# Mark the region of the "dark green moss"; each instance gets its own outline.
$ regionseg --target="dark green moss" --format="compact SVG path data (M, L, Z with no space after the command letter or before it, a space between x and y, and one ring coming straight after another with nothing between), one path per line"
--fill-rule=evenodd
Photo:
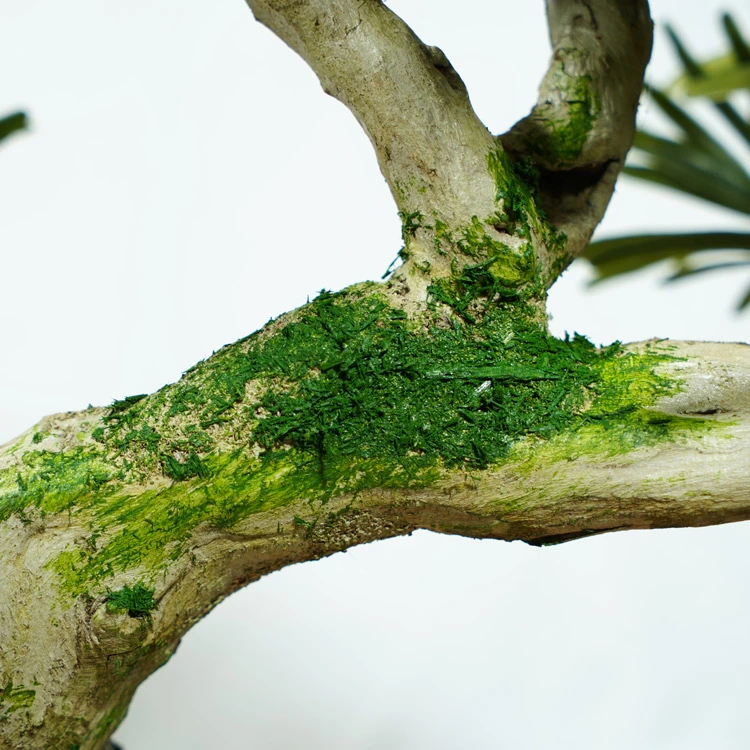
M402 222L402 238L405 243L416 234L416 231L424 224L424 218L421 212L417 211L411 212L399 211L399 216Z
M182 462L170 455L163 456L162 460L163 468L165 475L177 481L183 481L195 476L203 478L208 477L208 469L197 454L191 452Z
M126 611L129 616L135 618L145 618L155 609L157 605L153 597L155 590L144 585L140 582L131 587L126 585L119 589L108 594L106 599L108 609L115 611Z
M283 336L274 337L250 354L260 375L296 382L295 389L269 389L259 402L259 417L253 438L269 452L292 447L319 462L322 482L327 477L326 465L343 457L374 458L393 465L418 459L436 461L450 467L482 468L504 457L515 440L530 434L550 436L573 425L584 402L596 387L597 370L604 358L615 356L616 348L601 352L580 336L561 342L532 324L519 322L518 310L504 303L495 304L470 326L455 317L450 326L433 325L425 335L418 334L407 320L393 316L391 308L375 297L356 303L331 295L316 300L302 320L285 328Z
M121 400L115 400L112 404L106 420L117 420L122 419L130 408L137 403L147 397L147 394L137 394L139 395L128 396Z
M454 260L453 267L453 275L436 279L427 287L431 301L445 304L459 314L464 321L474 325L477 321L476 314L478 310L483 310L488 306L504 301L517 299L529 293L523 282L532 280L536 263L531 252L527 251L517 254L512 252L502 256L494 255L479 263L460 266ZM477 303L481 303L478 309Z
M180 389L179 392L175 393L171 401L169 409L167 413L167 417L171 417L189 411L192 407L197 406L203 403L203 398L199 390L196 386L192 385Z

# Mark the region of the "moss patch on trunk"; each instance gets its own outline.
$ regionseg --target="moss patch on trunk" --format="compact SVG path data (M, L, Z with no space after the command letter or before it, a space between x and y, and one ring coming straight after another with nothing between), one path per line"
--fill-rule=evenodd
M390 305L378 285L364 285L336 294L325 292L285 320L221 350L154 395L119 401L89 439L74 450L57 454L37 447L30 436L21 465L0 472L0 514L25 516L28 511L77 513L90 529L89 538L58 556L53 564L72 596L101 589L118 571L147 570L142 586L152 585L159 570L182 555L194 529L200 524L228 528L251 515L298 502L323 503L338 495L354 496L366 489L429 486L450 470L477 471L519 458L521 447L547 448L549 462L577 457L576 447L585 444L589 453L615 453L712 428L711 421L676 419L649 409L659 397L676 393L680 384L656 372L672 355L658 348L639 354L624 353L618 344L600 350L580 335L560 341L538 324L538 311L499 297L477 299L471 324L461 312L437 301L416 320Z

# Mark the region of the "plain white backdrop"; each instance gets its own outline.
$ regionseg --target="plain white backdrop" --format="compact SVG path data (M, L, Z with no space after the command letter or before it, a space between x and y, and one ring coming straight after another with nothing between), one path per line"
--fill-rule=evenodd
M224 344L248 333L320 291L380 276L399 250L399 220L366 138L344 106L324 95L310 69L257 22L242 1L2 0L0 113L23 106L32 116L32 130L0 147L0 320L0 442L10 439L45 415L155 390ZM629 748L747 748L750 743L750 658L746 636L750 625L749 524L717 528L613 534L548 549L419 533L280 571L232 596L188 634L173 660L143 685L115 738L128 750L278 749ZM441 46L465 80L477 111L494 133L503 131L529 110L549 54L542 2L388 0L426 42ZM587 266L574 266L550 293L554 332L578 331L601 343L659 337L748 341L750 314L736 316L731 309L750 282L750 274L723 274L662 288L654 270L589 290ZM741 227L738 217L623 179L599 233ZM698 55L722 51L718 3L693 0L652 0L656 21L672 20ZM659 25L650 80L663 84L678 70ZM746 6L735 10L747 33L750 23ZM643 119L659 127L657 113L645 105Z

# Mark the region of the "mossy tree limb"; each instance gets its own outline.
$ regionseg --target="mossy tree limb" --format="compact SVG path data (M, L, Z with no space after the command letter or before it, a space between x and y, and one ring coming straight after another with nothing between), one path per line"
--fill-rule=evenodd
M279 0L247 0L255 16L304 58L319 77L324 90L344 103L360 122L372 143L407 230L404 274L411 276L411 293L424 297L429 277L448 276L455 265L466 261L458 241L476 221L490 243L520 253L524 232L529 234L545 290L586 245L604 213L633 137L635 114L653 36L646 0L627 3L612 0L547 0L553 54L534 111L506 134L495 138L477 118L458 73L438 48L426 45L380 0L309 0L303 4ZM516 163L530 163L536 175L533 213L546 214L555 232L534 231L507 210L507 199L498 193L498 174L487 174L487 155L504 148ZM497 162L505 179L516 179L508 164Z
M750 453L750 348L742 345L654 343L598 350L581 338L561 342L540 329L532 316L525 324L508 318L516 303L499 307L471 323L437 305L411 320L398 305L400 284L359 286L339 295L325 295L195 366L177 383L147 397L133 397L108 408L51 416L0 450L0 559L4 560L0 601L15 603L0 613L3 648L0 735L9 748L49 748L64 740L70 746L98 749L122 718L136 686L171 656L185 631L232 591L290 563L316 559L359 543L405 534L417 529L543 544L614 530L729 522L750 517L745 475Z
M568 244L550 262L554 272L560 272L583 251L605 211L635 133L635 116L642 87L643 75L651 53L652 27L647 0L624 2L617 0L546 0L553 53L548 71L541 84L537 103L530 114L501 137L502 144L517 159L531 159L540 169L542 202L550 221L568 237Z
M231 592L273 570L367 542L419 529L544 544L617 529L722 523L750 517L746 471L750 458L750 349L743 346L657 342L598 350L580 336L560 342L546 332L545 292L600 219L630 138L635 102L651 40L645 2L549 2L554 58L531 122L542 121L547 145L525 144L522 126L498 140L478 120L457 74L438 49L427 47L380 0L248 0L254 14L311 63L325 88L352 109L372 141L403 221L405 263L386 283L358 285L338 294L325 294L191 368L180 381L154 394L133 396L108 407L49 417L0 450L0 602L11 603L0 610L0 741L12 749L101 748L122 718L136 686L169 658L186 631ZM602 72L614 64L622 76L609 79Z

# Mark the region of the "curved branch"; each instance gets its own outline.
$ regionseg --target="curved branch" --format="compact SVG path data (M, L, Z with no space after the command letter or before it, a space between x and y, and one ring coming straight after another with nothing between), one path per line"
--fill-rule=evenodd
M379 0L247 0L255 16L297 51L318 75L325 90L348 106L368 134L404 221L407 265L398 274L408 281L409 295L423 301L432 279L454 275L469 262L490 261L502 284L534 288L528 276L516 280L518 264L525 265L525 242L530 239L536 261L536 284L547 289L569 262L582 252L605 210L632 139L636 107L651 46L651 24L646 0L624 3L619 0L548 0L548 14L554 54L533 112L498 140L493 138L474 113L462 81L439 48L425 46L407 26ZM517 178L509 162L494 157L504 148L518 161L530 159L539 174L540 199L552 231L534 207L515 212L514 199L504 184ZM489 259L506 254L507 263Z
M479 367L450 363L443 348L423 355L426 371L411 346L422 334L408 327L400 310L386 305L379 287L363 308L361 290L326 298L274 322L260 334L225 348L158 393L117 403L115 407L51 416L0 450L0 601L16 605L0 610L0 638L4 651L0 671L0 739L9 749L44 750L65 743L98 750L123 717L136 686L172 655L185 632L232 591L288 564L316 559L359 543L406 534L418 528L471 536L549 544L611 530L713 524L750 518L746 468L750 463L750 347L741 345L649 342L601 357L586 344L552 342L542 333L521 333L537 343L528 365L502 365L514 333L501 325L493 345L499 348L488 361L489 333L479 334L484 348ZM545 397L559 424L543 438L529 431L491 464L480 457L504 436L485 433L485 447L464 441L464 462L419 455L406 443L400 457L371 453L371 433L388 429L386 421L370 421L395 397L410 404L433 390L458 395L443 407L461 440L467 426L487 412L478 395L497 389L497 398ZM314 425L351 418L342 416L360 368L363 388L353 400L353 419L365 416L364 430L345 451ZM374 404L368 367L379 357L388 362L397 392ZM564 359L559 368L539 358L545 342ZM590 364L577 387L571 377L582 355ZM469 329L448 334L458 347ZM396 345L412 350L411 362L395 350ZM305 363L307 355L319 362L312 373ZM587 402L572 397L581 386Z
M0 450L0 602L14 602L13 608L0 608L0 741L14 750L69 746L98 750L122 718L136 685L170 657L187 629L236 588L280 567L418 528L542 544L620 528L717 523L750 517L745 471L750 459L750 349L741 346L650 343L629 351L600 353L584 341L555 341L544 330L541 300L554 274L578 249L601 215L629 139L640 73L647 55L645 1L630 7L610 0L556 0L549 5L555 57L535 114L502 141L518 157L532 156L543 166L541 187L548 215L571 233L567 248L538 210L533 183L475 117L460 79L439 50L427 47L378 0L248 0L254 14L311 63L326 90L349 106L367 132L404 218L406 251L413 254L399 277L384 285L359 285L337 295L327 294L193 367L178 384L104 408L53 416ZM553 140L558 118L572 123L583 111L587 124L578 153L566 152ZM527 141L529 132L555 146L552 154ZM621 63L628 72L604 74ZM638 49L628 64L628 44Z
M645 69L651 53L652 27L647 0L547 0L547 8L553 52L549 68L541 85L537 103L531 113L501 137L502 145L518 158L531 158L540 170L543 205L551 222L568 235L568 243L558 264L560 271L583 251L605 211L635 133L635 117Z
M466 223L477 213L476 195L485 195L490 209L495 188L487 171L486 156L493 144L491 135L476 116L470 104L465 86L439 48L424 45L405 23L379 0L308 0L303 3L286 0L247 0L254 16L302 56L318 76L325 91L345 104L359 121L374 146L382 172L401 211L422 211L426 216L435 213Z

